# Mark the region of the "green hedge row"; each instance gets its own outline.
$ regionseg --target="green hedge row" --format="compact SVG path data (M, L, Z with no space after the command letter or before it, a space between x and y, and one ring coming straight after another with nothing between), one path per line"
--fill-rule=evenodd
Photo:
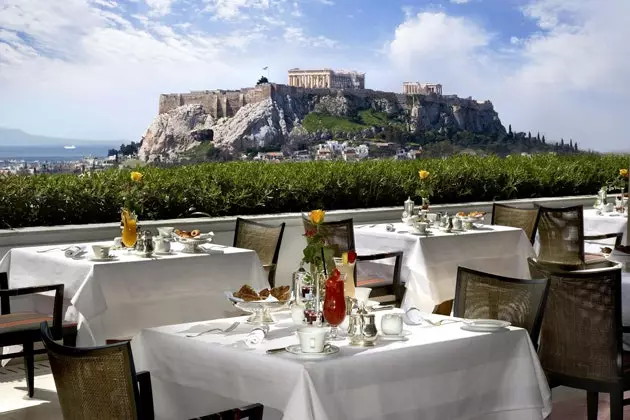
M580 155L570 156L536 155L532 157L513 156L506 158L461 156L444 159L426 159L411 161L367 161L358 163L318 162L270 164L252 162L212 163L162 169L149 167L141 169L144 177L137 194L141 220L175 218L193 207L216 216L306 211L316 207L328 210L396 206L400 206L409 194L413 197L418 185L418 170L423 169L430 171L435 195L430 199L433 204L525 198L595 194L600 187L618 174L619 168L628 167L628 157L617 155ZM116 222L130 183L128 170L112 170L84 176L64 175L8 176L0 179L0 228L51 225Z

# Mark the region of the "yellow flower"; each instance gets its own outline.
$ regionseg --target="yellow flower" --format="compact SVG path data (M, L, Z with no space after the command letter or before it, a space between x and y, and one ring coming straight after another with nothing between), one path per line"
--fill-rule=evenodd
M431 173L425 170L420 170L419 172L419 176L421 180L423 180L429 177L430 174Z
M132 171L130 176L132 181L136 182L140 182L141 181L143 177L142 173L134 171L133 173Z
M318 225L324 222L325 212L322 210L314 210L310 212L309 219L313 224Z
M628 178L628 169L622 168L624 169L620 169L619 172L620 176L625 177L623 178Z

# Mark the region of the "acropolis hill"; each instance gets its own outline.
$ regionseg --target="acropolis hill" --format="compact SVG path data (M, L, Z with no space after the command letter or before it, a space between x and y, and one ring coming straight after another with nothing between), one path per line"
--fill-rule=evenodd
M419 130L437 130L460 131L501 136L506 132L491 102L460 98L454 95L441 95L441 85L422 85L415 83L406 83L404 89L409 92L423 91L421 94L407 94L363 89L363 74L353 74L350 88L306 87L269 83L238 90L208 90L185 93L161 94L159 100L159 114L154 120L143 137L140 157L148 161L159 159L171 160L206 141L212 141L215 147L232 154L265 146L302 145L329 139L371 139L392 123L413 133ZM349 123L334 127L303 123L307 117L318 119L318 115ZM320 86L327 81L348 87L341 74L335 74L331 77L314 78ZM290 82L305 83L296 75L303 75L303 71L292 70ZM367 111L378 118L368 121L361 120L361 114Z

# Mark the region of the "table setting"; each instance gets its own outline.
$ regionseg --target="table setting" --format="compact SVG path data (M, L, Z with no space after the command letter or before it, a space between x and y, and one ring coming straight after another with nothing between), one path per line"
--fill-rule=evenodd
M81 346L104 344L107 339L129 337L147 327L223 317L243 313L224 298L224 290L233 290L246 282L260 290L268 286L267 278L256 252L212 243L212 233L184 232L172 227L163 227L154 235L146 230L136 232L134 243L129 236L95 243L56 245L37 247L13 248L0 260L0 270L8 272L11 287L20 287L64 283L65 321L79 323L77 343ZM34 295L17 300L13 308L47 314L52 308L52 297L41 295ZM200 238L191 244L189 235Z
M410 198L405 202L401 223L358 225L354 230L356 248L359 254L369 255L376 252L404 251L401 279L406 284L406 292L403 302L403 308L417 307L429 312L436 305L454 298L456 275L458 266L490 272L494 274L518 278L529 278L529 270L526 258L535 256L534 249L522 230L512 227L484 224L484 212L458 212L452 215L433 212L429 209L417 208ZM378 269L374 262L374 270Z
M177 418L192 418L203 413L245 403L259 402L265 405L265 419L308 420L407 418L440 419L520 419L524 418L543 419L550 411L550 392L527 332L493 320L466 320L430 314L415 308L378 311L364 308L370 293L361 291L349 314L330 323L295 319L289 310L278 312L274 324L256 326L246 322L248 317L242 317L145 329L131 342L136 368L149 370L155 383L154 394L157 419ZM325 294L335 294L336 290L328 285ZM340 331L336 334L330 334L335 325Z

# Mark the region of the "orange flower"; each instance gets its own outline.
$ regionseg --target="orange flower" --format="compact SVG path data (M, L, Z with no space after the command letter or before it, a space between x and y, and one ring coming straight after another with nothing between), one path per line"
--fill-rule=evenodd
M132 171L130 177L133 182L139 182L141 181L143 177L142 173L136 171Z
M619 172L620 176L625 177L623 178L628 178L628 169L622 168L624 169L620 169Z
M310 212L309 219L313 224L318 225L324 222L325 212L322 210L314 210Z
M425 170L420 170L419 172L419 176L421 180L423 180L429 177L430 174L431 173Z

